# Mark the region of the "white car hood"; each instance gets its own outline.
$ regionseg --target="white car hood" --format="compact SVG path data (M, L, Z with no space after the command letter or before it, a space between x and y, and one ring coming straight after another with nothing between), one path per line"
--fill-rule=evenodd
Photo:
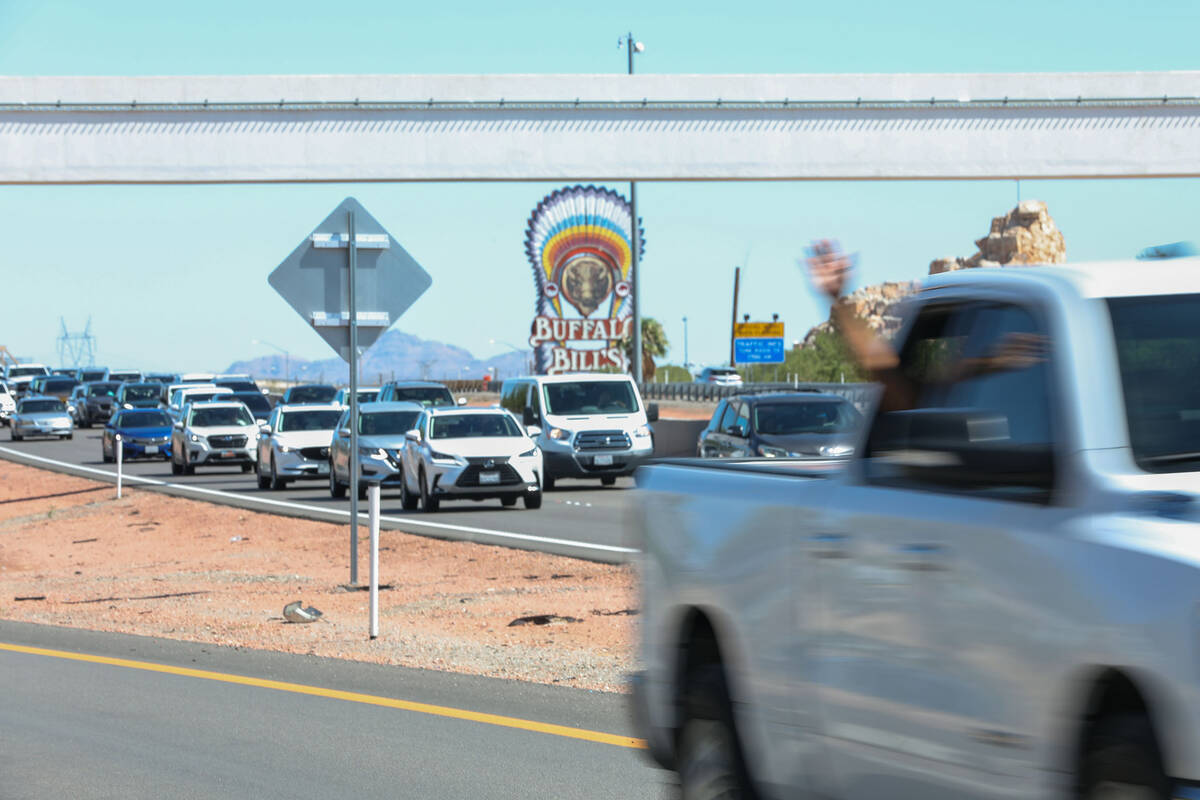
M453 439L431 439L428 446L436 452L470 458L487 457L512 457L528 451L536 444L526 437L470 437Z
M574 416L546 415L545 419L547 424L574 432L602 430L614 430L631 431L641 425L646 424L645 412L639 411L631 414L603 414Z
M189 432L193 433L199 436L244 435L248 437L248 441L252 440L256 437L258 430L257 425L249 425L247 426L221 426L201 427L193 426L188 428Z
M317 447L327 447L331 445L334 433L332 429L326 430L286 432L275 432L272 437L278 445L296 448Z

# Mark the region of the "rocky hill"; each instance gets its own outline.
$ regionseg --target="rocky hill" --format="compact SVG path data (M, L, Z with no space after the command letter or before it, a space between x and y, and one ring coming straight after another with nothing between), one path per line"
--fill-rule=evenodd
M977 251L969 257L944 257L933 260L929 267L929 275L963 269L1012 265L1047 264L1066 263L1065 241L1043 201L1026 200L1006 214L992 219L989 234L975 241ZM847 296L858 315L876 332L891 337L899 327L900 319L895 313L897 302L918 290L919 281L891 282L864 287ZM833 330L832 319L811 328L800 347L812 347L818 334Z

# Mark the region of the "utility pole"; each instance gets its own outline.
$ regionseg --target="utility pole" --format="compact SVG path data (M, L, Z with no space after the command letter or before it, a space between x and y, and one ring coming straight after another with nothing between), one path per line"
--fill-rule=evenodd
M739 287L740 279L740 267L735 267L735 274L733 290L731 331L730 354L730 368L734 367L736 363L735 343L736 335L736 328L738 313Z
M685 315L682 319L684 327L684 360L683 367L690 373L688 350L688 319Z
M633 376L639 385L643 379L643 363L640 296L640 267L639 262L640 240L640 223L637 212L636 197L636 181L630 180L630 203L632 235L632 245L630 270L633 306L632 321L633 359ZM644 51L643 43L635 41L630 31L625 39L628 61L628 73L631 77L634 73L634 53Z

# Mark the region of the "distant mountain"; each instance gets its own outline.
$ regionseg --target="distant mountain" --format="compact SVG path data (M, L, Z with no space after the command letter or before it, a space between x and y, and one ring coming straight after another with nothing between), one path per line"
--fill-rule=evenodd
M494 377L500 380L529 372L527 362L532 353L514 351L484 360L479 359L463 348L432 340L427 340L399 330L387 331L363 356L360 373L364 385L373 385L390 380L411 379L481 379L489 367L495 367ZM290 379L303 382L327 382L345 384L349 379L348 365L338 357L315 361L294 357L286 358L281 354L247 360L234 361L225 371L232 373L246 373L260 379Z

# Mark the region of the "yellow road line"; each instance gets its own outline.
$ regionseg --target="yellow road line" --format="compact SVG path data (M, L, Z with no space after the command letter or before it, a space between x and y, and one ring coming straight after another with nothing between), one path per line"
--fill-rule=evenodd
M146 662L18 645L0 642L0 650L170 674L347 701L542 733L557 736L635 749L645 749L645 740L589 730L480 712L326 688Z

